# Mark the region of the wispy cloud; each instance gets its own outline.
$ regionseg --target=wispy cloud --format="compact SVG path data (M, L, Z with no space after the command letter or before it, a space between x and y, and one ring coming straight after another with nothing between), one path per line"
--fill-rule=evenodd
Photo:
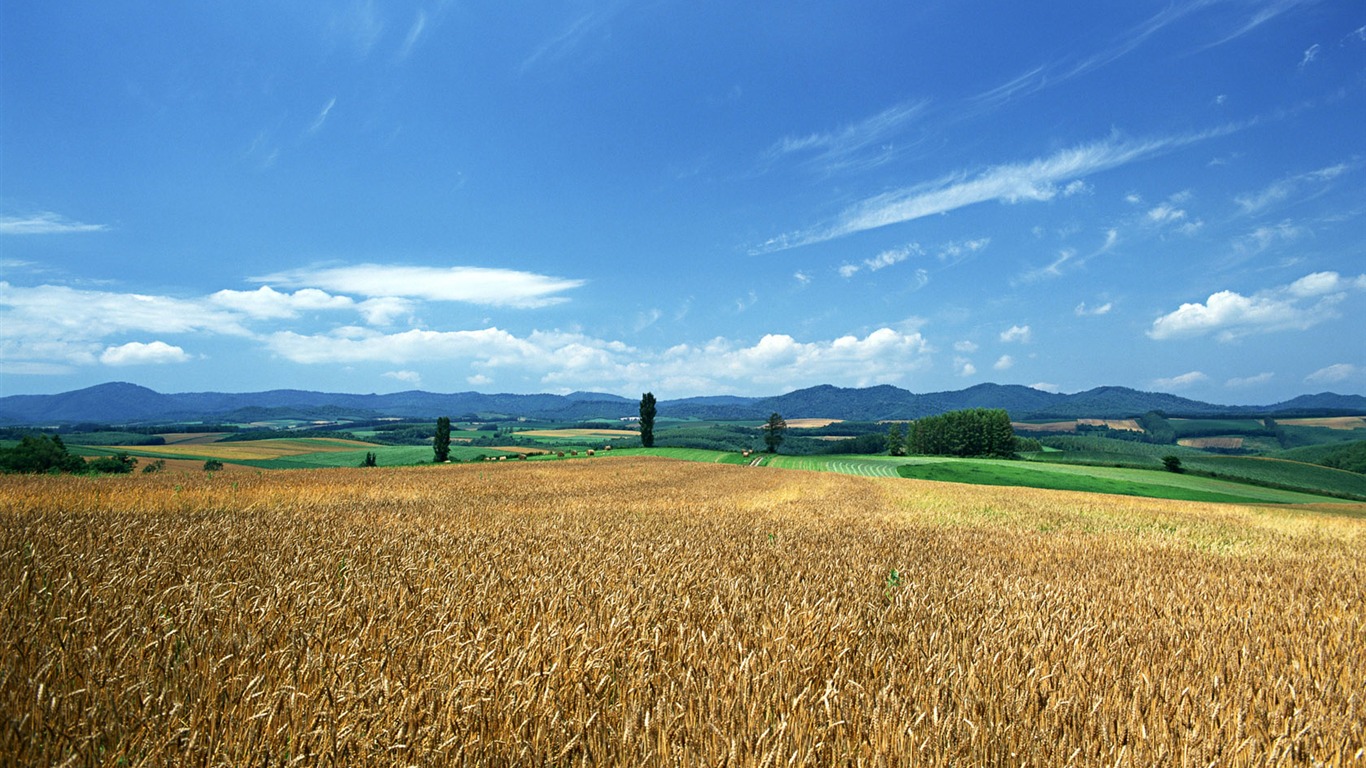
M912 243L900 248L885 250L859 264L844 264L838 270L841 277L850 278L863 269L871 271L877 271L900 263L914 255L924 255L924 250L916 243Z
M1344 277L1335 272L1320 272L1310 274L1290 284L1261 291L1250 296L1227 290L1214 293L1204 303L1185 303L1175 310L1156 319L1146 334L1155 341L1202 336L1213 332L1220 341L1230 341L1250 334L1289 330L1304 330L1338 316L1337 308L1352 292L1366 290L1366 276Z
M1264 372L1250 376L1230 378L1225 382L1225 386L1231 388L1248 388L1258 386L1266 383L1270 381L1274 378L1274 373L1270 372Z
M1210 379L1206 374L1200 371L1191 371L1186 373L1167 378L1154 379L1152 383L1153 387L1159 390L1170 390L1187 388L1194 385L1206 382Z
M53 212L40 212L27 215L12 215L0 216L0 235L36 235L99 232L108 230L108 226L103 224L90 224L70 219Z
M1090 307L1084 302L1078 304L1074 311L1075 315L1079 317L1088 317L1101 316L1110 313L1113 308L1113 304L1109 302L1096 306Z
M786 158L799 158L801 163L811 169L824 173L831 173L848 170L864 170L884 163L897 156L904 147L899 148L897 143L907 127L924 113L927 102L915 101L896 105L856 122L831 131L784 137L767 150L766 157L770 162Z
M336 12L331 20L330 29L331 34L362 57L368 55L383 34L386 23L375 3L371 0L354 0L350 4Z
M337 100L334 96L326 103L317 115L307 131L309 135L315 134L323 128Z
M1260 0L1262 1L1245 4L1252 7L1251 15L1241 18L1236 26L1222 37L1206 46L1205 49L1216 47L1225 44L1243 36L1286 13L1300 7L1316 4L1320 0ZM1206 0L1199 5L1213 4L1210 0Z
M405 58L409 56L415 48L422 37L426 28L428 19L425 11L419 9L410 28L404 40L399 49L398 54L398 58Z
M566 297L557 295L586 284L584 280L558 278L510 269L454 266L445 268L416 266L361 264L349 266L290 270L253 278L253 282L294 287L307 287L371 297L417 298L433 301L453 301L494 306L525 308L543 307L568 301Z
M855 233L949 212L964 207L990 201L1013 203L1050 200L1065 194L1065 183L1089 175L1162 154L1234 130L1224 128L1197 134L1133 141L1114 137L1060 151L1052 155L1025 162L994 166L975 173L963 171L935 180L866 199L846 209L831 223L773 238L754 249L755 253L772 252L831 240Z
M1357 378L1363 370L1354 364L1338 363L1317 370L1305 377L1306 383L1325 384L1337 383Z
M1256 192L1249 193L1236 197L1235 201L1245 213L1257 213L1273 205L1287 201L1295 194L1307 187L1315 188L1311 193L1317 192L1322 186L1355 169L1356 163L1340 163L1335 165L1281 179Z

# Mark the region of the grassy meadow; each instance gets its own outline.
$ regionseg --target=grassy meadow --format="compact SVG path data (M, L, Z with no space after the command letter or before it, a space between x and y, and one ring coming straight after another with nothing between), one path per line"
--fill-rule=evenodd
M1345 765L1366 756L1366 505L1228 505L766 469L613 454L595 459L228 475L164 473L126 477L11 476L0 479L0 613L4 621L0 751L19 765L1226 765Z

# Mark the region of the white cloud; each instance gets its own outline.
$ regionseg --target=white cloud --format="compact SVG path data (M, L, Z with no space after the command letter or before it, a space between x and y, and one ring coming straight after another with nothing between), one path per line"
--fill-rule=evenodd
M1030 342L1032 338L1032 332L1030 326L1026 325L1025 326L1013 325L1012 327L1000 333L999 337L1001 342L1012 343L1010 342L1026 343Z
M806 285L810 283L812 279L809 275L801 271L799 271L794 273L793 278L803 285Z
M1125 141L1113 138L1078 146L1027 162L994 166L973 174L963 171L932 181L869 198L845 210L833 223L809 230L777 236L757 248L757 252L775 251L830 240L863 231L953 211L959 208L989 201L1011 203L1052 200L1064 191L1067 184L1082 177L1179 148L1226 131L1140 141Z
M1161 390L1181 389L1208 381L1209 377L1201 371L1192 371L1168 378L1160 378L1153 381L1152 383L1155 388Z
M1321 384L1340 382L1355 378L1360 371L1358 367L1352 364L1338 363L1321 368L1305 377L1305 382Z
M1161 227L1168 227L1187 235L1192 235L1203 227L1203 220L1191 218L1187 210L1176 206L1192 197L1187 191L1172 196L1165 202L1161 203L1147 211L1146 218L1151 224Z
M975 352L979 348L977 344L969 340L957 341L953 346L954 350L959 352L968 353Z
M1056 384L1045 382L1039 382L1029 385L1029 388L1056 394L1061 390L1060 386Z
M1312 171L1287 177L1271 184L1257 192L1238 196L1234 201L1247 213L1255 213L1273 205L1287 200L1304 187L1323 185L1355 169L1354 165L1342 163Z
M181 347L170 345L161 341L154 341L149 343L131 342L118 346L107 347L100 357L100 363L112 366L176 363L188 361L190 357Z
M959 377L970 377L976 374L977 370L972 362L967 359L959 357L954 359L954 366Z
M1274 225L1263 225L1256 228L1251 232L1234 242L1234 247L1244 253L1258 253L1278 243L1287 243L1295 241L1307 234L1307 230L1286 220Z
M1275 375L1271 372L1263 372L1258 374L1246 377L1237 377L1228 379L1225 384L1228 388L1239 388L1254 387L1269 382Z
M336 98L332 97L324 106L315 118L307 132L309 135L316 134L323 127L336 103Z
M410 317L417 307L417 303L408 299L394 297L381 297L366 300L357 305L357 309L369 324L383 326L392 325L397 319L406 315Z
M912 243L900 248L884 250L873 257L863 261L861 265L848 264L842 265L839 269L839 273L842 277L849 278L865 268L871 271L878 271L900 263L904 261L913 255L923 255L924 251L918 243ZM926 283L928 280L928 275L926 275Z
M991 243L991 238L985 237L964 241L953 241L946 243L939 248L936 257L940 262L954 264L986 248Z
M559 303L569 300L557 294L585 285L585 280L557 278L509 269L473 267L432 267L368 264L350 266L292 270L252 279L257 282L295 287L311 287L377 298L397 297L426 299L432 301L458 301L484 305L535 308Z
M784 137L767 150L766 157L768 162L788 157L801 157L807 168L822 173L831 173L853 169L867 169L885 162L897 156L893 138L921 115L925 107L925 102L909 102L891 107L858 122L827 132Z
M1337 316L1336 307L1353 291L1366 290L1366 275L1346 279L1334 271L1309 274L1291 284L1261 291L1249 297L1229 290L1215 292L1203 303L1184 303L1177 309L1156 319L1146 335L1155 340L1200 336L1216 331L1220 341L1229 341L1249 334L1288 330L1304 330Z
M410 384L414 386L421 386L422 378L419 372L409 370L397 370L383 373L382 376Z
M1009 355L1003 355L994 363L993 367L995 370L1002 371L1008 370L1013 367L1015 360Z
M251 335L241 324L241 316L205 301L139 294L83 290L51 285L21 287L0 281L0 319L7 338L14 339L73 342L98 340L117 333L130 332L168 333L209 332L237 335Z
M102 224L90 224L72 220L54 212L40 212L25 216L0 216L0 235L27 235L60 234L107 231L108 227Z
M537 332L521 337L495 327L470 331L411 330L388 334L352 326L313 336L283 330L266 338L269 349L284 359L305 364L413 363L435 360L467 367L491 381L493 373L500 370L538 378L543 384L598 388L626 391L639 387L696 391L751 391L758 385L777 392L826 382L855 387L894 382L929 364L930 346L919 333L880 328L864 337L844 336L832 340L803 342L785 334L768 334L749 346L719 337L700 345L680 344L660 352L639 349L623 343L562 331Z
M1314 61L1317 57L1320 50L1320 45L1316 43L1305 50L1298 68L1303 69Z
M483 374L474 374L466 378L467 383L476 387L485 387L494 383L493 379Z
M240 312L254 319L281 319L297 317L301 311L349 309L354 307L354 302L348 297L330 295L323 291L312 288L301 289L291 294L279 292L268 286L263 286L254 291L221 290L209 296L209 300L214 304Z
M415 18L398 52L399 58L404 58L410 55L422 37L427 23L427 17L424 11L418 10Z
M1093 307L1088 307L1085 302L1080 302L1074 310L1075 314L1080 317L1097 316L1101 316L1109 313L1113 308L1113 304L1109 302Z

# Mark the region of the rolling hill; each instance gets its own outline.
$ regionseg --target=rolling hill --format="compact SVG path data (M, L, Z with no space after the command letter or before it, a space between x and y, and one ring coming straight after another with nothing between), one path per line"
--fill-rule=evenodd
M315 419L434 418L439 415L478 417L515 416L557 420L630 417L637 414L637 400L605 393L577 392L568 395L404 392L385 394L330 393L301 390L275 390L252 393L209 392L165 394L132 383L114 382L54 395L14 395L0 398L0 425L49 425L83 423L127 424L187 421L245 422L272 419ZM1205 403L1171 395L1110 386L1073 394L1050 393L1018 385L981 384L963 390L920 394L889 385L853 389L822 385L768 397L716 396L660 401L660 417L716 419L762 419L776 411L789 418L820 417L856 420L910 419L966 408L1004 408L1015 419L1062 418L1125 418L1156 410L1172 415L1230 416L1366 414L1366 396L1319 393L1268 406L1230 406Z

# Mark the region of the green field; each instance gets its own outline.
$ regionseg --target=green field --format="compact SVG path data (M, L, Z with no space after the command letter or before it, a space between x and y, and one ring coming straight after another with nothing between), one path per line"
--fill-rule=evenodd
M709 449L707 444L754 431L734 423L687 423L680 431L702 445L693 447L619 448L608 453L590 436L578 433L546 434L541 450L578 450L578 456L537 455L533 461L586 459L586 449L596 446L596 457L646 455L690 461L838 473L874 477L903 477L964 483L1026 487L1218 502L1267 503L1313 503L1339 499L1366 500L1366 475L1295 461L1267 457L1213 455L1197 449L1088 435L1045 437L1044 444L1057 449L1027 455L1028 461L832 454L796 455L756 453L747 458L737 451ZM305 469L360 466L368 453L374 453L379 466L431 464L433 451L429 445L376 445L319 436L152 446L71 445L73 451L90 457L124 451L147 462L160 458L201 462L210 459L262 469ZM465 463L485 456L516 455L516 451L456 444L451 446L451 460ZM1200 420L1205 428L1250 431L1262 423L1250 420ZM1178 455L1186 473L1163 472L1161 456ZM1326 427L1305 427L1298 429L1330 432ZM1196 432L1197 423L1181 425ZM535 443L526 441L526 449L535 450Z

